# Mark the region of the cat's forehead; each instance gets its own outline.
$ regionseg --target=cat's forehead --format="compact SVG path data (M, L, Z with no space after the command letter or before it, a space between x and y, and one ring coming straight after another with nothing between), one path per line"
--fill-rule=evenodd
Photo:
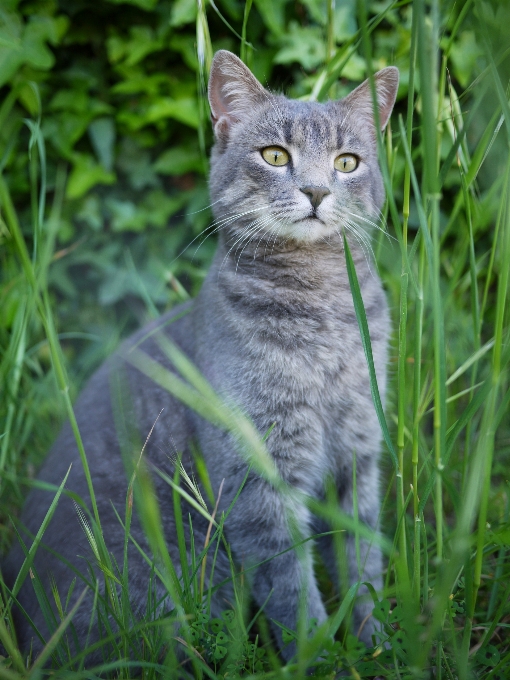
M268 103L260 113L256 131L258 135L263 133L274 139L274 143L278 143L289 147L312 148L328 150L335 149L340 149L346 146L353 147L362 147L369 141L368 137L353 119L348 108L340 102L329 102L324 104L315 102L304 102L288 99L284 97L276 97Z

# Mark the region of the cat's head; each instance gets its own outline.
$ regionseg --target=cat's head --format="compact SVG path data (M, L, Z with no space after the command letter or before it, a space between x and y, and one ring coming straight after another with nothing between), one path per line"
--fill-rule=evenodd
M214 56L209 83L209 95L215 139L211 160L210 187L214 213L222 232L229 238L293 241L298 243L339 236L344 228L363 238L377 218L384 199L383 185L377 158L376 132L370 82L366 81L342 100L323 103L290 100L283 96L273 94L263 88L250 71L234 54L221 50ZM398 69L389 66L374 76L381 129L386 126L395 101L398 85Z

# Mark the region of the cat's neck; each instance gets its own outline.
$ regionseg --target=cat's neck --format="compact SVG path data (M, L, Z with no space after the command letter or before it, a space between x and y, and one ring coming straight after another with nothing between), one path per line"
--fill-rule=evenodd
M307 242L299 241L288 238L275 238L270 234L265 238L258 237L252 240L246 241L239 236L227 237L220 235L216 260L221 259L223 266L232 265L245 267L251 264L266 264L270 266L294 267L298 268L307 267L314 269L322 264L338 262L345 262L343 238L340 234L336 233L325 239ZM349 247L355 263L364 261L369 264L365 253L356 240L347 236Z
M211 274L212 276L231 281L231 285L239 286L241 278L266 282L270 288L284 282L295 281L299 288L310 289L329 288L334 280L334 287L339 284L343 288L348 282L343 241L340 236L336 235L330 239L306 243L288 240L275 242L270 240L265 241L255 240L242 245L237 245L224 238L220 239ZM362 279L370 273L372 265L366 255L356 242L349 238L349 245L358 275Z

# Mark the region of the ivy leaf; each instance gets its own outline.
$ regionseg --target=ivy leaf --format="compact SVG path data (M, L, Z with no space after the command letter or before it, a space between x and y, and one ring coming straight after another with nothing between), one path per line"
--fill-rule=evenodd
M25 26L24 26L17 15L5 11L2 15L2 25L0 29L0 87L10 80L19 68L26 63L37 69L48 70L55 64L55 58L51 50L47 47L47 43L56 44L65 32L68 23L65 18L33 15Z
M285 0L281 2L275 2L272 0L255 0L255 4L262 17L265 25L277 36L283 34L285 27Z
M193 128L198 128L199 122L197 101L193 98L186 98L177 100L169 98L160 98L153 103L149 108L146 115L146 123L152 123L165 118L173 118Z
M108 56L111 63L115 63L123 61L123 65L129 66L133 66L139 63L148 55L163 48L164 45L163 36L156 36L155 32L148 26L132 26L129 33L129 38L126 39L118 35L111 36L107 41Z
M286 64L295 62L299 63L307 70L312 70L324 61L325 57L325 44L323 32L319 27L302 27L295 21L290 21L288 33L280 37L280 42L284 45L277 53L274 59L275 63Z
M123 111L118 114L118 121L127 124L132 130L136 130L153 123L169 118L174 119L191 127L197 129L199 124L198 111L198 106L195 98L173 99L169 97L161 97L153 99L152 103L143 112L137 113L129 111Z
M196 0L176 0L173 5L170 18L170 25L176 27L191 23L195 21L197 13L197 4Z
M336 42L341 42L346 40L356 33L357 29L356 12L356 0L343 0L342 3L337 3L335 8L334 21L334 32Z
M170 149L161 154L154 164L154 169L157 173L165 175L176 176L184 174L191 171L202 171L202 161L198 149L187 146L178 146Z
M115 124L113 118L109 117L102 117L96 119L89 124L88 131L94 150L99 161L103 167L107 172L111 172L113 168L114 154L114 146L116 134L115 129Z
M106 171L103 167L96 162L91 155L85 154L75 154L74 159L74 167L70 174L67 186L66 193L67 197L71 199L75 199L85 195L90 189L98 184L112 184L116 182L116 177L115 173Z

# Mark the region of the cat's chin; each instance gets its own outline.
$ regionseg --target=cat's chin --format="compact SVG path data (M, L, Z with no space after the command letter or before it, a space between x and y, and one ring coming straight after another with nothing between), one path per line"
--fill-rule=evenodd
M324 239L334 238L338 234L337 230L327 225L321 220L315 217L310 217L287 224L279 228L279 236L287 239L291 239L298 243L313 243L317 241L324 241Z

